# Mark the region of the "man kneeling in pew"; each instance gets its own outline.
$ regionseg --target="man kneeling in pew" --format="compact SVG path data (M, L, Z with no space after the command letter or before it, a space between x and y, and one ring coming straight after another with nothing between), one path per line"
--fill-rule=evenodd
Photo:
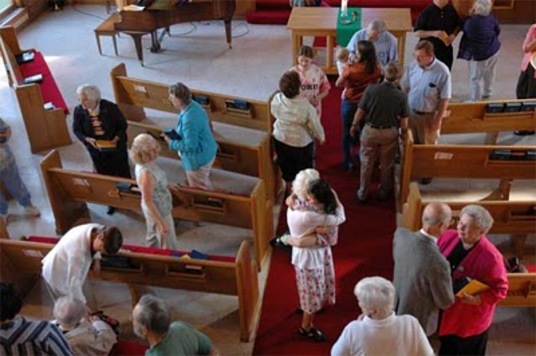
M86 298L83 293L82 288L92 263L93 263L93 269L98 273L100 270L100 265L101 253L114 254L118 252L122 245L123 239L121 231L115 227L108 227L98 224L91 223L74 227L63 236L54 247L43 259L42 277L45 280L49 290L55 299L64 296L69 296L86 304ZM89 305L89 307L96 307L96 305Z

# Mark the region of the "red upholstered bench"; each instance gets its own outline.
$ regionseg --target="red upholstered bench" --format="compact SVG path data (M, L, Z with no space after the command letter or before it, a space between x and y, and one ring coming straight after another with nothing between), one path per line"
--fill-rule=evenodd
M34 50L35 55L34 60L26 63L19 64L20 71L24 78L39 74L43 75L43 81L39 85L40 90L44 103L50 102L57 108L62 108L66 115L69 113L69 109L49 68L42 53L38 51Z

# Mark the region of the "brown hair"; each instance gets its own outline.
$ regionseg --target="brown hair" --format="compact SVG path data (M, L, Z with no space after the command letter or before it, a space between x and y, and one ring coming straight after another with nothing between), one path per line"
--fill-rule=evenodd
M109 227L105 227L104 230L103 237L104 249L107 254L114 254L118 252L122 245L123 241L122 232L116 227L113 226Z
M363 40L358 42L358 46L357 50L359 54L359 58L358 63L365 63L365 72L369 74L373 73L378 65L374 44L370 41Z
M298 73L294 71L287 71L281 76L279 83L279 89L287 98L291 99L295 97L299 94L300 90L301 82L300 77Z
M421 40L416 44L415 49L416 50L423 50L428 54L433 55L434 53L434 47L433 43L427 40Z
M177 82L179 83L174 84L169 87L169 94L173 95L174 96L181 101L184 105L188 105L190 102L192 98L191 92L189 88L181 82Z
M386 81L390 82L394 82L400 78L400 68L397 62L390 62L385 66L384 73Z
M312 47L305 45L301 47L299 51L299 56L303 56L312 59L314 58L314 53Z

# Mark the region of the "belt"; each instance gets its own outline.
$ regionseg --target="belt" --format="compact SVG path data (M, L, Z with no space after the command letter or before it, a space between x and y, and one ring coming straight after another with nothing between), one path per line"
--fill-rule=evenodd
M434 113L432 112L424 112L412 109L412 111L419 115L429 115Z
M377 125L367 122L366 125L370 126L372 128L381 130L384 129L396 128L398 126L394 125Z

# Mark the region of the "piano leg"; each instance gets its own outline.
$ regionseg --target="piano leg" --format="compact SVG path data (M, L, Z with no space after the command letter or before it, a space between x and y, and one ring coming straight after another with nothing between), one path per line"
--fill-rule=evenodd
M143 36L147 34L147 32L124 32L127 34L131 36L134 42L138 59L140 62L141 66L143 66L143 53L141 41L142 37Z
M229 49L232 49L232 42L231 23L231 19L227 19L229 20L224 20L226 36L227 44L228 42Z

